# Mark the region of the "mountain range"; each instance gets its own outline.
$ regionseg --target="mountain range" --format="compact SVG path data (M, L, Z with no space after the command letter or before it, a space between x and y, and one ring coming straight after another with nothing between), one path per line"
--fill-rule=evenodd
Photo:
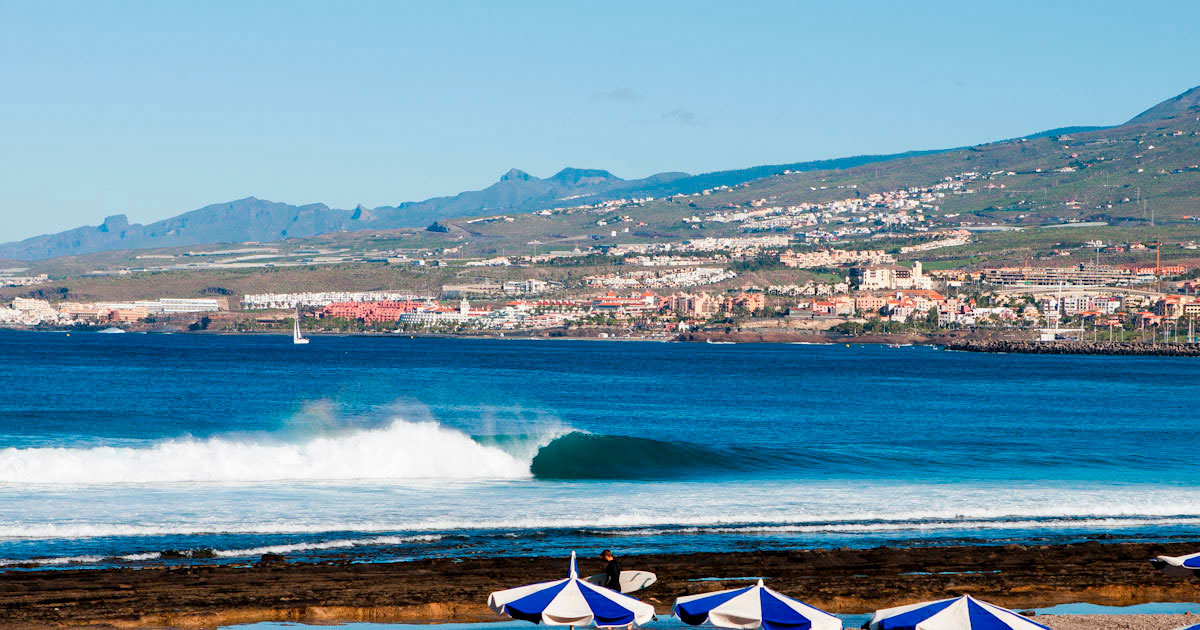
M0 245L0 257L22 260L35 260L115 250L197 245L224 242L267 241L359 230L425 227L436 221L459 217L529 211L622 198L691 193L723 185L731 186L784 172L844 168L923 153L913 152L894 155L862 156L780 165L762 166L697 175L678 172L659 173L643 179L625 180L605 170L566 168L544 180L514 167L488 188L455 195L368 209L361 205L351 210L335 209L321 203L298 206L252 197L210 205L150 224L130 223L125 215L108 216L99 226L86 226Z
M610 199L694 193L721 186L733 186L786 172L845 169L868 164L937 154L955 150L951 149L884 155L869 155L777 165L767 165L695 175L679 172L664 172L641 179L625 180L605 170L569 168L543 179L517 169L510 170L490 187L449 196L373 208L335 209L321 203L298 206L251 197L210 205L150 224L130 223L125 215L108 216L99 226L86 226L0 245L0 258L35 260L107 251L250 241L269 241L356 230L423 227L437 221L460 217L533 211L546 208L595 203ZM1200 108L1200 86L1152 107L1124 124L1133 125L1170 118ZM1100 127L1069 127L1031 134L1028 138L1104 129Z

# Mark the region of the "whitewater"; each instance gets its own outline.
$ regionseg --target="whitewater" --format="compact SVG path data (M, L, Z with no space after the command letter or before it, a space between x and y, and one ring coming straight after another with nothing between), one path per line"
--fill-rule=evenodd
M114 484L192 482L252 482L298 480L398 480L457 479L517 479L531 477L530 462L500 448L478 443L469 436L436 423L395 420L383 428L350 430L289 441L268 436L244 437L181 438L159 441L143 447L11 448L0 449L0 484Z
M558 553L582 546L615 546L657 551L754 546L760 548L875 546L882 544L945 544L1075 540L1099 532L1136 541L1200 529L1200 492L1131 487L1117 493L1103 487L1038 486L1000 501L984 501L983 496L1005 490L984 485L951 488L928 485L863 484L852 490L838 484L814 484L801 491L787 484L730 484L728 497L706 498L707 484L682 483L666 488L636 488L625 485L592 490L596 482L554 482L552 489L535 480L458 484L433 490L417 486L263 485L159 487L153 494L132 486L59 490L54 501L75 506L68 518L55 504L30 509L38 493L13 496L23 513L0 507L0 564L38 563L53 566L134 565L192 561L238 562L275 552L312 560L351 557L367 561L441 556L462 553Z

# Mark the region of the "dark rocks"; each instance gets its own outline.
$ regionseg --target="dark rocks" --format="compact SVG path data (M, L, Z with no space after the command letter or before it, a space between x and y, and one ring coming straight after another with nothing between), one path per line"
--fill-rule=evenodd
M1144 342L1070 341L1023 341L1001 340L952 340L943 345L946 350L1001 353L1105 355L1132 356L1193 356L1200 357L1200 344Z
M161 558L166 559L212 559L216 557L214 549L209 548L198 548L196 549L170 549L161 551Z

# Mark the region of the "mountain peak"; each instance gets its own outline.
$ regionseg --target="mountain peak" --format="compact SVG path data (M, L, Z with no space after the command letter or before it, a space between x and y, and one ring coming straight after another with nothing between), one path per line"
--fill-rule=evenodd
M129 222L125 214L119 214L106 217L104 221L98 228L99 231L105 233L114 232L118 232L129 227Z
M591 185L593 184L624 181L607 170L599 169L584 169L567 167L557 173L549 179L558 183L569 186Z
M1174 117L1182 113L1195 108L1200 108L1200 85L1162 102L1147 110L1130 120L1127 124L1135 124L1146 123Z
M526 172L515 168L512 168L500 178L500 181L527 181L533 179L533 176Z

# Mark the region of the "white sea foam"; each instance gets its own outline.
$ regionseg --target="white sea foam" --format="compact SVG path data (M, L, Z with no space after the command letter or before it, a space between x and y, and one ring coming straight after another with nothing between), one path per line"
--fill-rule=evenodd
M182 523L175 525L144 525L112 523L33 523L0 525L0 540L40 540L245 534L259 535L318 534L335 532L361 535L376 532L425 532L404 536L384 536L302 544L295 550L318 549L439 540L444 533L485 530L515 537L528 532L550 530L575 530L594 535L638 536L677 533L751 534L912 532L945 530L1086 529L1112 529L1146 527L1200 526L1200 515L1106 514L1082 509L1074 514L1062 512L1040 516L1021 514L998 516L991 514L909 514L894 518L881 518L876 514L843 515L851 518L811 520L778 520L763 516L696 515L692 516L665 515L645 516L623 515L588 518L560 518L394 521L230 524L214 523ZM264 547L246 553L279 553Z
M738 526L686 526L667 528L661 526L612 529L584 529L585 534L623 536L652 536L676 534L818 534L947 531L1044 529L1070 529L1101 530L1144 527L1200 526L1200 517L1064 517L1041 519L1014 518L1005 519L898 520L860 522L844 522L742 525Z
M105 559L100 556L75 556L71 557L38 558L32 559L4 559L0 558L0 566L9 566L25 564L34 564L44 566L58 566L72 564L92 564L101 562Z
M439 535L419 535L415 536L381 536L369 538L349 539L304 543L271 545L244 549L215 550L214 555L221 557L243 557L256 556L264 554L283 554L310 551L341 549L370 546L398 545L417 542L435 542L443 538Z
M38 448L0 448L0 484L68 484L79 485L190 482L262 482L296 480L520 479L530 477L529 461L499 448L478 443L466 434L431 422L410 422L398 420L383 428L351 430L294 441L244 438L172 439L144 447Z
M252 557L268 554L280 554L371 546L399 545L423 542L435 542L443 538L439 535L417 535L413 536L382 536L367 538L337 540L307 543L273 545L242 549L214 550L213 554L218 557L227 558ZM74 564L95 564L117 560L127 562L143 562L162 558L161 552L127 554L111 558L94 555L88 555L23 559L0 558L0 567L24 564L35 564L41 566L58 566Z
M1063 518L1033 519L989 519L981 520L965 519L922 521L896 521L853 523L839 523L796 525L772 525L737 527L691 528L690 532L765 534L820 533L867 533L945 531L1042 529L1070 529L1103 530L1144 527L1192 526L1200 525L1200 517L1158 518Z
M120 556L120 559L125 561L136 562L152 560L161 558L162 554L161 552L148 552L146 553L140 553L128 554Z
M1200 526L1200 517L1183 516L1159 517L1063 517L1047 519L954 519L950 520L764 524L733 526L696 525L676 527L640 527L609 529L583 529L585 533L596 535L630 536L697 535L711 534L724 535L855 534L952 531L991 530L997 531L1075 529L1086 531L1108 531L1144 527ZM221 558L257 557L263 554L291 554L315 551L436 542L445 538L440 534L416 534L412 535L387 535L213 550L214 555ZM107 563L115 559L94 555L21 559L0 558L0 567L21 564L34 564L45 566ZM115 560L129 562L143 562L162 558L161 552L121 554ZM163 531L152 528L137 530L137 535L145 535L152 532L166 535L196 533L183 529L176 531ZM294 529L287 533L321 531L325 528L315 527ZM562 527L569 524L558 522L541 524L548 527ZM350 526L337 525L338 531L354 531ZM508 531L500 535L506 537L519 536L518 532ZM130 535L126 528L116 528L113 532Z

